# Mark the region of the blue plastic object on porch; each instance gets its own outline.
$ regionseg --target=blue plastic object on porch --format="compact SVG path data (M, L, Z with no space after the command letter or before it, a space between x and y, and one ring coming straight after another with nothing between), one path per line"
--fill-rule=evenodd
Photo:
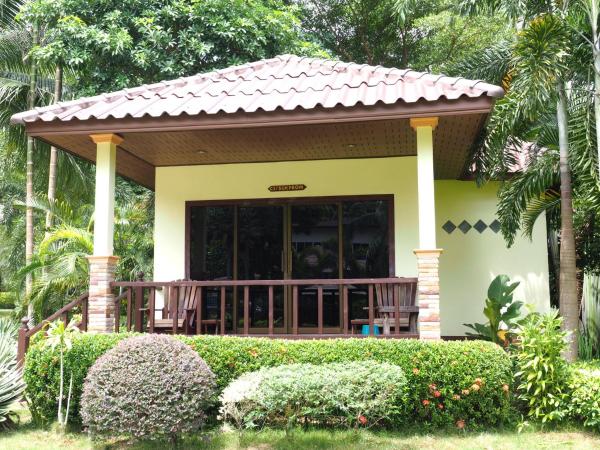
M370 334L369 325L362 325L362 329L361 333L364 335L368 335ZM374 325L374 335L380 335L379 325Z

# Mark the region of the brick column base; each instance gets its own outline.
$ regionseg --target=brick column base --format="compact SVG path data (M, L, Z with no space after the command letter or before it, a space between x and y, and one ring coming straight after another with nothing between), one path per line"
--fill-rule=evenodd
M441 339L439 296L439 259L442 249L423 250L419 249L414 251L417 258L418 278L418 285L417 289L419 312L418 320L419 324L419 335L421 340L437 340Z
M116 256L88 256L90 281L89 286L88 317L88 332L103 333L110 333L114 332L114 322L115 318L114 309L114 295L109 284L115 280L115 272L117 263L119 258Z

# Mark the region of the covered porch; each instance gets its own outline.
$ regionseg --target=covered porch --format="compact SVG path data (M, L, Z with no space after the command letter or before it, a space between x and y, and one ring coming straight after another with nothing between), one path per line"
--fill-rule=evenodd
M439 259L442 252L436 240L435 180L457 180L465 176L468 151L481 130L495 98L503 94L500 88L479 82L399 70L285 56L225 70L60 104L16 116L15 122L24 123L29 134L96 163L94 253L90 258L90 293L57 313L57 317L65 317L82 307L82 327L94 332L137 331L197 334L226 334L292 337L378 336L441 339ZM113 255L115 177L117 173L156 191L154 280L122 281L114 278L118 255Z

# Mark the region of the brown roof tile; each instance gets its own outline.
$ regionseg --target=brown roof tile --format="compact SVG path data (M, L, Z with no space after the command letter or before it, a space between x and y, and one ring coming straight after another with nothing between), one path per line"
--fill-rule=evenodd
M433 102L443 98L453 100L462 97L501 97L504 93L502 88L484 82L418 72L408 69L404 70L287 55L281 55L274 58L192 76L61 103L16 114L10 119L14 123L28 123L38 121L61 121L133 117L140 118L145 116L158 117L164 115L170 116L225 113L283 110L312 109L319 105L325 108L332 108L339 105L349 107L359 104L367 106L379 103L391 104L401 101L412 103L422 100Z

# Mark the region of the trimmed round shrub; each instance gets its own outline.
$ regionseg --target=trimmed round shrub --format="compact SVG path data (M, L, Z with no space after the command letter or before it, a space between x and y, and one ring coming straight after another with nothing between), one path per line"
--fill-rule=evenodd
M576 365L571 368L571 375L569 385L570 391L569 412L573 419L583 422L584 426L600 431L600 363L585 363Z
M195 432L201 428L205 418L205 410L214 394L215 376L207 365L190 347L175 339L164 335L144 335L123 340L114 348L98 359L91 368L85 380L81 402L81 413L83 424L92 435L125 436L148 439L175 438L180 434Z
M264 369L244 375L227 387L221 397L222 406L220 411L223 419L241 427L271 426L316 425L350 427L398 423L403 410L406 391L406 379L401 368L390 364L371 361L362 362L334 363L320 365L296 364Z

